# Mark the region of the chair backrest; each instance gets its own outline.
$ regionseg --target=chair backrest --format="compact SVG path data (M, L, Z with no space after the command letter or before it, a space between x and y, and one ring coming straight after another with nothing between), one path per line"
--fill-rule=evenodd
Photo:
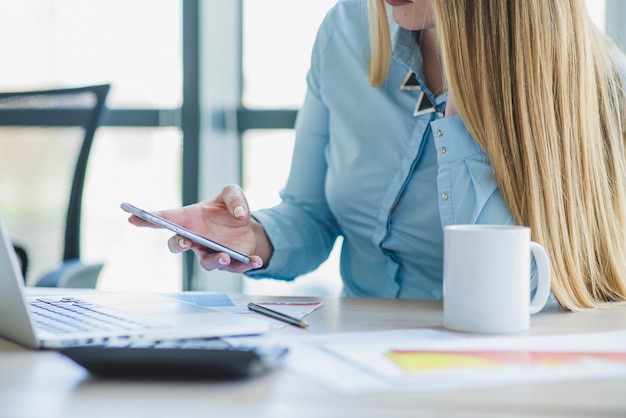
M102 121L106 109L105 102L110 88L108 84L90 86L47 90L0 93L0 212L4 218L14 243L27 251L29 270L26 278L28 283L50 270L57 268L65 260L80 259L81 208L88 158L96 130Z

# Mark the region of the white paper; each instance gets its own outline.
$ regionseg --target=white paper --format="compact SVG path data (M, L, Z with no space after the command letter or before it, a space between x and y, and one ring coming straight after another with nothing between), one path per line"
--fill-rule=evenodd
M289 350L282 367L305 378L318 382L339 393L350 395L373 393L413 391L439 391L496 386L597 379L626 379L626 331L529 337L525 336L479 337L460 337L455 334L429 329L401 329L383 331L316 334L308 334L303 330L302 336L278 336L270 334L252 337L234 337L227 340L233 344L267 346L280 344L287 345ZM444 363L410 372L390 359L387 354L393 350L429 351L442 358ZM618 353L619 361L576 355L568 357L567 353ZM518 353L522 361L498 360L497 356L509 352ZM468 358L461 356L459 365L451 364L446 354L456 355L460 350L462 355L469 354ZM544 362L541 355L556 356L553 362ZM524 355L529 357L528 362L524 361ZM540 356L538 360L530 355Z
M572 380L626 378L626 331L600 333L574 334L539 337L500 337L410 341L392 336L376 341L339 341L325 344L319 348L324 350L356 368L380 379L379 391L413 390L444 390ZM352 387L352 393L370 392L370 386ZM403 366L389 357L394 355L407 361Z

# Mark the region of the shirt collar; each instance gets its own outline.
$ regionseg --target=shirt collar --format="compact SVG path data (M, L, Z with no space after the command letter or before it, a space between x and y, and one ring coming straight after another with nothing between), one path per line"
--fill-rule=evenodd
M424 76L423 69L423 58L421 50L415 39L412 31L402 28L394 22L390 22L391 35L393 40L392 43L393 50L392 59L406 67L407 71L411 71L416 74L419 84L423 86L423 80ZM435 105L438 111L437 113L440 118L444 111L447 98L447 92L434 97L432 93L424 88L424 92L428 97L431 103Z
M391 27L393 54L393 59L406 66L407 70L411 70L421 79L423 79L423 59L421 50L414 38L413 32L400 27L394 22Z

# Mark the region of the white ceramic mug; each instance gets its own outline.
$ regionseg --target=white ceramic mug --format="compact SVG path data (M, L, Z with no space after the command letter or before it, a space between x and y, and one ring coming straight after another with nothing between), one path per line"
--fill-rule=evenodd
M521 226L491 225L451 225L444 228L444 268L443 272L444 318L444 327L458 331L484 333L505 333L520 332L529 329L530 315L539 312L546 304L550 291L551 274L549 260L545 249L539 244L530 240L530 228ZM530 285L531 276L531 253L535 261L538 284L535 294L531 299Z

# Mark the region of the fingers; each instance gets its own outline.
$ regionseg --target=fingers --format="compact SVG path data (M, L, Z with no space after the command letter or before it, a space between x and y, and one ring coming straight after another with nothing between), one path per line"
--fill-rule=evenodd
M168 240L167 244L170 252L175 253L181 253L186 251L190 249L192 245L191 241L178 235L174 235Z
M202 249L193 249L198 259L200 266L207 271L219 270L237 273L241 273L262 267L263 262L261 258L257 256L250 256L251 260L249 264L245 264L232 259L228 254L219 252L218 253L206 251Z
M158 228L158 226L152 223L142 219L135 215L130 215L128 218L128 222L135 226L142 227L147 227Z
M249 270L261 268L263 265L263 260L258 256L250 256L250 263L245 264L232 259L228 254L221 252L215 252L200 246L193 246L191 241L177 235L172 237L168 241L168 248L173 253L182 253L191 249L196 256L201 267L207 271L220 270L238 273L242 273Z
M237 219L245 219L249 214L249 210L248 203L240 186L235 184L231 184L224 187L221 192L220 196L230 213Z
M159 217L164 218L175 223L180 223L184 220L186 215L185 208L180 209L171 210L155 211L150 212ZM149 221L143 219L135 215L130 215L128 218L128 222L135 226L142 227L161 228L161 226L155 224Z

